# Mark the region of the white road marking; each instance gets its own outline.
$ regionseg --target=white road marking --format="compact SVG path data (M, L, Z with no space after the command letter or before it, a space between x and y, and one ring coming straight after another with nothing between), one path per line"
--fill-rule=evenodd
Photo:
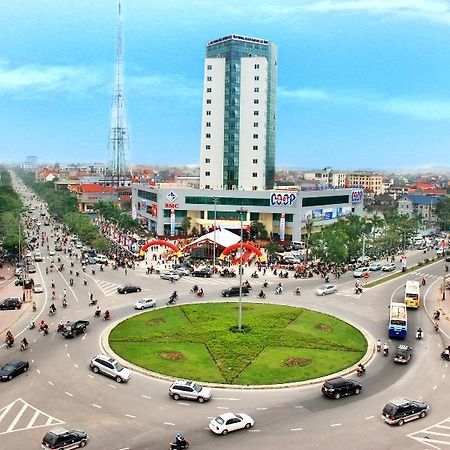
M65 348L69 347L68 346L67 342L65 345Z
M266 410L269 408L265 407L259 407L255 409L259 410Z
M303 406L299 405L298 405L294 407L297 409L298 408L303 408Z
M261 430L260 429L256 429L254 430L250 429L249 432L260 432Z
M444 373L442 376L442 379L445 379L446 375Z
M79 368L78 364L74 363L75 368Z
M182 402L178 402L179 405L188 406L190 406L190 404Z
M301 431L304 429L302 428L295 428L291 429L291 431Z
M117 387L113 385L109 384L108 385L108 386L114 389L117 389Z
M41 373L39 369L36 369L36 371L39 375Z
M7 428L6 433L10 432L13 430L17 423L20 419L27 408L28 406L28 404L24 403L26 404L23 404L21 409L17 414L13 421L11 423L9 427Z
M120 450L130 450L130 448L128 447L119 449Z
M331 424L330 427L335 427L343 425L340 423L335 423L337 424Z
M215 408L220 409L227 410L230 408L222 406L218 406Z
M223 400L234 401L238 401L241 399L235 398L226 398L214 397L215 400Z
M68 353L66 353L68 358L70 358L70 354Z
M31 362L34 363L34 359L31 359Z
M125 414L126 417L132 418L136 418L136 416L128 414Z
M54 385L54 383L52 381L48 381L48 384L52 385L53 387Z
M85 333L82 337L82 338L80 339L85 340L87 333Z
M87 375L91 378L94 378L94 376L90 374Z
M66 391L65 394L67 394L69 396L73 397L73 394Z
M92 404L92 406L100 409L103 408L101 406L96 404Z
M163 422L165 425L174 426L176 425L174 423L166 422Z
M436 390L438 386L436 385L431 389Z
M210 416L206 418L210 420L216 418L212 416Z
M368 420L374 418L374 416L369 416L364 419Z
M151 399L151 397L150 396L142 395L141 396L142 398Z

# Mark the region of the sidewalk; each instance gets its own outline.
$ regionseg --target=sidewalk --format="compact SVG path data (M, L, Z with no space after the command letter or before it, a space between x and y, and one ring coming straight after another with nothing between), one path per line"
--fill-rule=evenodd
M438 323L441 331L441 335L447 339L446 345L450 344L450 289L445 290L445 300L443 299L442 284L443 279L441 278L437 284L437 288L433 290L431 306L433 306L433 310L430 310L429 312L431 316L435 310L439 310L441 314ZM447 274L446 280L448 284L450 281L450 275Z
M23 292L22 287L13 285L15 278L13 275L13 269L8 270L6 266L0 269L0 276L5 276L5 280L0 285L0 300L3 300L9 297L19 297L22 299ZM32 302L27 302L22 305L21 310L4 310L0 311L0 343L2 335L8 330L11 329L16 322L27 312Z

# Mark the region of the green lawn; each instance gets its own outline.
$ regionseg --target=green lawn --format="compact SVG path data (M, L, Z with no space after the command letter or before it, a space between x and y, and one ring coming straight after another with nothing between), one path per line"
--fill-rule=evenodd
M300 308L250 303L243 303L244 324L251 327L251 331L246 333L233 333L228 329L237 322L238 303L233 302L186 305L147 312L124 321L111 331L110 344L113 350L125 359L150 370L174 376L205 381L240 384L271 384L303 380L329 374L351 365L360 359L366 351L367 344L363 336L357 329L333 317Z

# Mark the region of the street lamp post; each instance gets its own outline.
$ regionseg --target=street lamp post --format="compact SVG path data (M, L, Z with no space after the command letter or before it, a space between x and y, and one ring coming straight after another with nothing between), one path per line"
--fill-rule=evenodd
M248 213L242 207L237 211L240 216L240 247L239 270L239 308L238 329L240 331L242 331L242 267L243 235L243 215Z
M218 197L212 197L212 199L214 203L214 225L213 238L214 242L213 243L213 273L215 273L216 255L216 227L217 209L217 205Z

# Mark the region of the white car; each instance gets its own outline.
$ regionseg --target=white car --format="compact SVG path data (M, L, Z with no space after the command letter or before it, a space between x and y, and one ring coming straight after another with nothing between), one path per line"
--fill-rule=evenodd
M181 276L187 276L191 274L190 270L184 267L181 267L174 270L174 272L175 272Z
M245 428L247 429L251 428L254 424L254 420L248 415L243 413L236 414L229 412L223 414L218 416L210 421L209 426L210 430L216 434L220 434L225 435L230 432Z
M362 267L355 269L355 271L353 272L353 276L358 278L361 277L366 277L368 276L370 271L368 267Z
M321 296L334 293L337 291L337 287L334 285L330 284L326 284L316 289L316 294L320 296Z
M100 354L96 356L91 360L90 365L91 370L95 373L102 373L110 377L115 379L115 381L119 383L127 381L131 378L131 374L130 370L123 367L119 362L108 356Z
M33 288L33 292L36 293L42 293L44 292L43 287L41 284L37 283L35 284L34 284Z
M157 303L156 300L149 298L143 298L134 304L134 309L139 310L141 310L149 308L156 307Z
M99 254L95 257L97 263L104 264L108 262L108 260L107 256Z
M169 280L174 279L172 280L176 280L180 279L180 275L176 272L174 271L170 271L162 274L160 276L161 279Z
M56 252L55 251L54 249L50 249L49 251L49 255L52 256L54 256Z

